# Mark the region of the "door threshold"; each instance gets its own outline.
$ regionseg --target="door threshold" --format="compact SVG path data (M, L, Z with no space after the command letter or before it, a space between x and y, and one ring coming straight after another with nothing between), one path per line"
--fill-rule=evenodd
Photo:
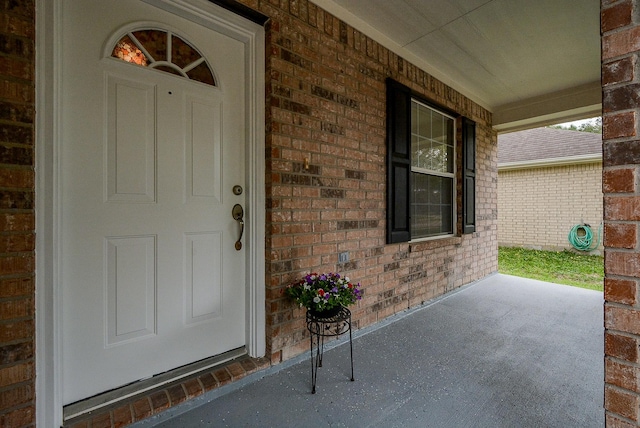
M144 379L132 383L64 406L63 411L63 420L66 421L91 413L103 408L132 397L194 375L198 373L207 371L214 367L222 365L234 359L247 355L247 351L245 347L241 347L221 354Z

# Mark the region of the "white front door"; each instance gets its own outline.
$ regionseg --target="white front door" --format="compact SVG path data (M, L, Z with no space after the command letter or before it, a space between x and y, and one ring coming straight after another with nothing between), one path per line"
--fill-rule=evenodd
M62 362L63 400L65 404L245 345L247 341L246 332L245 248L235 248L242 227L231 215L236 203L246 211L245 148L245 45L225 35L137 0L65 0L62 4L62 51L59 181L60 268L62 321ZM214 72L215 86L104 56L115 39L136 28L161 30L177 35L200 51Z

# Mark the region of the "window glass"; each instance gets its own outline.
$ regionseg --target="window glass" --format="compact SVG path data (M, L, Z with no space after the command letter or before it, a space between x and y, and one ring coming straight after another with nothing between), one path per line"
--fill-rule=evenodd
M154 61L167 61L167 32L156 30L141 30L139 31L134 31L133 35L150 55Z
M213 73L205 59L196 49L187 42L172 33L163 30L149 29L144 29L131 32L122 37L113 48L111 56L118 59L144 67L148 67L210 85L216 86Z
M172 41L172 54L171 59L174 64L181 68L184 68L195 61L201 58L201 55L192 47L177 36L173 35L171 39Z
M187 71L187 75L190 79L194 80L214 86L215 86L215 81L212 73L210 69L206 63L204 61L189 71Z
M126 62L132 63L143 66L148 66L148 59L145 54L141 51L131 39L127 34L117 43L112 52L112 56L116 58L120 59Z
M411 239L453 234L454 198L454 155L455 151L454 124L454 119L412 99L411 117L412 141L411 160L412 170L411 221Z
M452 215L453 206L452 202L453 180L449 178L417 173L412 173L412 180L413 198L411 206L411 224L412 238L416 238L449 234L453 234Z

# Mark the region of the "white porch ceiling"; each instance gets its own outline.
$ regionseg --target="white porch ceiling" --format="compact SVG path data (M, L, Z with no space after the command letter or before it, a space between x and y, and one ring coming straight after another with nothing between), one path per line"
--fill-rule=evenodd
M505 132L576 119L599 116L601 111L600 58L600 0L312 0L318 5L493 112L494 128L501 132Z

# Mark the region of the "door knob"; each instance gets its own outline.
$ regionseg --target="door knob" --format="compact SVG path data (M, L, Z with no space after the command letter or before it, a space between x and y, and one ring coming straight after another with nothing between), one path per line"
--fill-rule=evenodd
M235 249L239 251L242 249L242 244L241 240L243 235L244 227L244 223L243 218L244 212L242 206L239 204L234 204L232 211L232 216L240 225L240 234L238 239L235 244Z

